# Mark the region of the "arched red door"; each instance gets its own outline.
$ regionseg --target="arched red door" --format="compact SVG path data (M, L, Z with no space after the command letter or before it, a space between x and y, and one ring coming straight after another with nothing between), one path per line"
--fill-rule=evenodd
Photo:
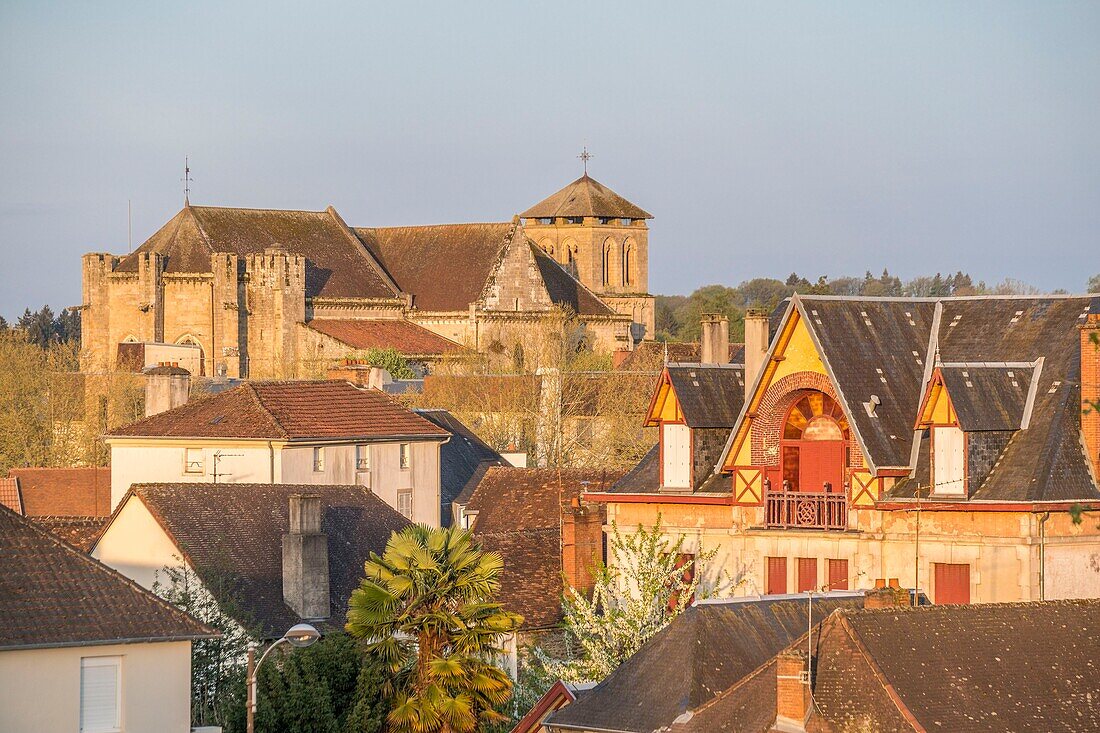
M814 391L800 398L790 409L784 423L780 447L779 486L773 485L773 490L783 487L787 490L818 493L827 491L837 493L844 492L849 432L847 421L839 404L827 394Z

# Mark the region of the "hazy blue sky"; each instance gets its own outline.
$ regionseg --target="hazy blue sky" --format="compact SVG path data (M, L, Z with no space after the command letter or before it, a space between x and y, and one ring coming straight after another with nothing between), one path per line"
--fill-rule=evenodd
M280 208L337 208L352 225L418 224L506 219L580 175L576 154L585 142L594 154L592 174L653 214L649 282L654 293L683 293L712 282L732 284L756 276L857 274L887 266L902 277L961 269L989 281L1015 276L1044 288L1080 291L1100 263L1100 3L1019 2L620 3L232 3L0 2L0 313L10 317L27 305L80 303L80 254L90 251L126 252L126 199L133 199L135 247L180 208L183 158L192 156L194 203Z

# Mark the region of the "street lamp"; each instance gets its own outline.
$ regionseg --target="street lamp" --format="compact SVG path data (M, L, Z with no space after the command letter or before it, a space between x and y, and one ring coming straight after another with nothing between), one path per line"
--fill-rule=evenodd
M290 628L283 637L271 644L261 656L259 661L255 661L256 642L249 642L247 656L247 733L254 733L254 719L257 702L257 677L260 666L269 653L281 643L286 642L297 648L303 648L311 645L320 638L319 632L311 624L299 623Z

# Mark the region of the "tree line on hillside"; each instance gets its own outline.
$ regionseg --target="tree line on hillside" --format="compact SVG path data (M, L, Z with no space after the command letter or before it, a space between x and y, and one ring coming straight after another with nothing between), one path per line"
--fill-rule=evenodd
M44 305L40 310L32 312L28 307L13 325L0 315L0 332L12 330L21 332L29 342L45 348L52 344L63 344L74 343L79 344L81 332L80 312L75 308L66 308L55 315L49 305Z
M813 282L793 272L785 281L771 278L757 278L742 282L739 286L710 285L699 288L689 295L655 296L656 340L667 341L698 341L701 316L705 313L721 313L729 316L731 335L735 340L743 337L744 311L750 308L760 308L770 311L796 292L801 294L882 297L939 297L981 295L1039 295L1039 289L1018 280L1008 279L991 286L984 281L975 282L969 274L960 271L949 275L920 276L904 281L885 270L877 278L868 270L863 277L844 276L831 280L822 275ZM1087 284L1087 293L1100 293L1100 273L1090 278ZM1055 294L1067 292L1059 289Z

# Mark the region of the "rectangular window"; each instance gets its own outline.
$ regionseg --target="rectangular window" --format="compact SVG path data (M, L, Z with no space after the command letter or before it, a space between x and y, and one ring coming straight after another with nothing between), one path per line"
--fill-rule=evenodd
M356 445L356 471L366 471L370 469L370 445Z
M934 569L934 591L936 604L970 604L969 564L960 564L933 563Z
M400 490L397 495L397 511L411 521L413 517L413 494L412 490Z
M323 447L313 447L313 472L323 472L325 469L325 456Z
M828 559L828 579L829 585L828 590L846 590L849 588L848 579L848 563L846 559Z
M184 457L185 467L185 473L192 474L204 474L204 454L202 448L186 448Z
M787 591L787 581L786 558L782 557L766 557L766 576L765 580L766 594L770 595L775 594L785 594Z
M121 657L87 657L81 659L80 690L80 730L84 733L111 733L120 731L121 683L120 677Z
M934 427L932 431L934 487L933 492L938 495L965 496L966 492L964 480L965 476L965 434L959 427Z
M797 591L799 593L817 590L817 558L803 558L801 557L797 559Z
M407 443L402 443L399 447L399 464L401 469L409 469L411 466L411 445Z

